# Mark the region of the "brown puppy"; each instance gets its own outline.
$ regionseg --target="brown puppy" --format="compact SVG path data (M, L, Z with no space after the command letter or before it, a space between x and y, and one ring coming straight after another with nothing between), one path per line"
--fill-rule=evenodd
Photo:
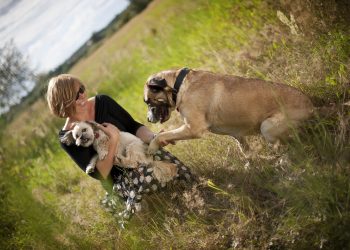
M148 105L148 121L155 123L159 121L162 123L168 120L172 111L178 110L183 118L184 125L176 129L158 134L150 144L148 153L153 154L159 147L160 142L200 138L204 132L209 131L218 134L230 135L239 140L244 136L260 133L269 142L273 143L286 136L290 130L311 116L313 112L313 106L309 98L297 89L287 85L256 79L251 79L228 75L218 74L200 70L193 70L183 69L163 71L149 77L144 88L144 100Z

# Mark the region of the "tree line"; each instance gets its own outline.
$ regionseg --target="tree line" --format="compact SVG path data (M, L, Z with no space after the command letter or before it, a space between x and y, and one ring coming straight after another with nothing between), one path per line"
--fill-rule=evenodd
M144 9L153 0L129 0L130 3L126 9L119 14L111 21L109 25L100 31L93 34L89 40L84 44L69 58L63 63L56 68L46 73L35 73L30 67L28 59L24 57L15 44L13 40L7 42L0 46L0 124L11 120L16 113L25 107L29 105L39 98L44 96L48 79L55 75L68 72L73 65L79 61L82 57L86 56L98 47L102 40L108 37L119 29L130 20Z

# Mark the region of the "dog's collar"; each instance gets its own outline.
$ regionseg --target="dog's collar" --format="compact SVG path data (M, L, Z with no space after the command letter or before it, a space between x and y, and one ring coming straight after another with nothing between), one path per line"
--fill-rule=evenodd
M175 81L174 88L173 86L172 93L172 98L175 104L176 104L177 94L178 93L180 88L182 84L184 79L189 72L191 70L187 68L182 68L180 72Z

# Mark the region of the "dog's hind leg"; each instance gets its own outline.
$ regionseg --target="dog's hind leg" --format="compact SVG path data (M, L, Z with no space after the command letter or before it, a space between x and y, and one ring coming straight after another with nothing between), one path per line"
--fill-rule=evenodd
M147 164L148 164L153 160L151 160L146 156L145 152L147 148L147 147L142 144L139 144L137 141L136 143L132 143L127 146L125 150L125 156L123 155L118 155L116 156L119 162L119 164L126 168L136 168L138 167L140 163Z
M271 143L278 143L279 139L280 139L284 138L288 133L289 128L290 130L291 121L288 121L284 114L280 113L278 113L263 121L260 127L260 129L261 133L266 140Z
M153 173L155 178L160 182L164 184L169 181L176 177L177 171L177 165L173 163L164 162L158 161L154 161L152 164L154 172L153 170Z
M263 121L260 127L261 133L266 140L271 143L275 144L275 145L279 143L279 140L287 138L287 136L293 132L300 123L302 121L306 119L310 116L309 112L306 110L294 109L290 109L283 112L277 113Z

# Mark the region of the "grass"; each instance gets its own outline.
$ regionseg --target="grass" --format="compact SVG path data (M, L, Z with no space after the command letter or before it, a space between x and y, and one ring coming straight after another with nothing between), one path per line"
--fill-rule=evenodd
M349 247L349 204L350 200L349 171L349 111L340 104L348 100L350 36L345 15L341 16L342 3L329 1L322 7L318 1L250 1L165 0L153 2L149 7L101 45L97 51L74 66L70 72L80 77L89 86L90 94L106 93L112 96L138 120L146 124L146 107L143 102L143 85L149 75L160 70L184 66L281 82L297 87L311 96L316 105L335 103L335 113L327 118L318 118L305 125L304 129L296 134L293 139L277 151L273 150L259 137L248 138L252 151L267 157L252 159L250 166L246 165L231 137L208 134L203 139L179 142L168 148L200 177L200 183L192 187L172 187L162 193L148 197L144 202L144 210L132 219L125 230L121 230L113 217L99 205L104 192L98 182L85 176L62 151L57 143L57 132L63 121L51 117L42 99L20 114L6 129L12 135L5 139L3 133L1 148L1 180L0 193L2 200L0 222L4 230L0 235L3 248L76 249L96 248L107 249L314 249L345 249ZM295 17L300 35L291 34L291 28L278 18L277 11L281 11L290 20L290 13ZM177 113L164 125L151 125L152 130L171 129L182 122Z

